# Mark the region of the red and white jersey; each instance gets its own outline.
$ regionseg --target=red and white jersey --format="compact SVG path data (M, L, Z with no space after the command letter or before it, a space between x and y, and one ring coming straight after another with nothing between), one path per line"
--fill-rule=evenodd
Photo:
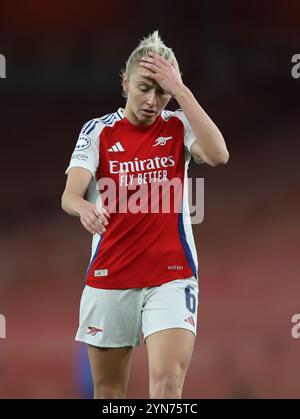
M73 167L83 167L90 171L93 177L88 190L88 200L95 203L101 200L103 206L111 213L105 234L93 236L92 251L86 276L87 284L92 287L106 289L123 289L156 286L174 280L197 276L198 265L190 218L188 201L187 172L191 156L190 149L196 138L186 117L181 109L174 112L164 110L150 126L138 126L131 123L123 114L123 109L119 108L116 112L89 121L83 126L66 172ZM170 188L170 209L162 210L164 195L160 188L175 180L181 180L182 189ZM108 186L115 192L114 199L104 197ZM156 206L150 207L156 199ZM141 194L137 196L139 189Z

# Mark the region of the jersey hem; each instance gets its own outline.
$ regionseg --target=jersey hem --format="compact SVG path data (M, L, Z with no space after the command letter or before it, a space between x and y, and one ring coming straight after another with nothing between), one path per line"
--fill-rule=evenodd
M184 280L195 276L193 274L191 271L191 274L184 277L174 278L166 280L162 280L154 282L146 283L142 285L132 285L128 284L125 286L114 286L109 284L105 284L104 282L100 284L97 282L96 284L94 281L88 280L85 285L89 286L93 288L102 289L112 289L119 290L139 288L143 288L159 286L163 284L177 280Z

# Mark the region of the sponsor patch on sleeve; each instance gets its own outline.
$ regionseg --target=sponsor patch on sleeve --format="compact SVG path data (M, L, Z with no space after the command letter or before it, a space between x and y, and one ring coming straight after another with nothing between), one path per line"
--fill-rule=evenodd
M85 135L81 135L78 140L75 149L75 151L81 151L88 148L90 146L91 142L90 138L89 137Z

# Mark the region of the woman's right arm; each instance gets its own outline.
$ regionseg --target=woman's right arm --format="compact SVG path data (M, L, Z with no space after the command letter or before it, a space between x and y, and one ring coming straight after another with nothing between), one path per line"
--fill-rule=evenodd
M103 208L97 208L96 204L90 202L84 199L84 195L92 178L92 173L87 169L79 167L74 167L69 170L65 189L62 196L61 201L62 209L70 215L76 216L80 217L81 224L91 233L96 234L94 233L103 234L106 230L104 226L108 224L107 218L110 217L109 213Z

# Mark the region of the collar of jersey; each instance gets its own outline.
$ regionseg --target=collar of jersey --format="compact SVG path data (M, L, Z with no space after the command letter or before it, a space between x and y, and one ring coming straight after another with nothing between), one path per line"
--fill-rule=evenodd
M158 120L160 119L160 115L158 115L154 122L152 124L145 126L138 125L134 124L128 120L125 116L123 112L124 110L123 108L119 108L118 110L118 114L119 113L121 117L122 115L123 120L127 125L132 127L137 130L145 131L152 128L156 123L157 125Z

